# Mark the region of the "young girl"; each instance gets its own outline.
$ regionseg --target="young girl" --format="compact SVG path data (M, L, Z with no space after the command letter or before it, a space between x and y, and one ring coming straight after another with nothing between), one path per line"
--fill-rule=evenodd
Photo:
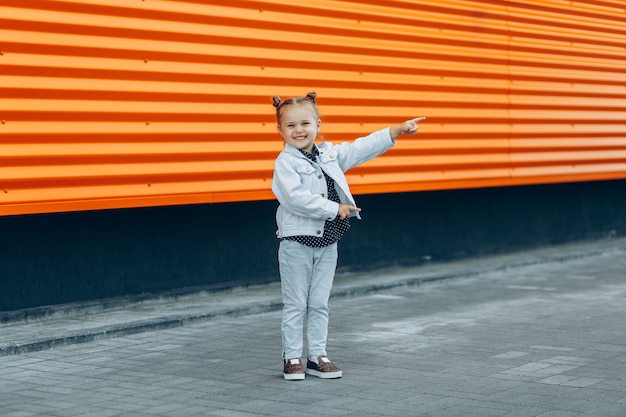
M328 143L315 144L321 123L316 103L316 93L312 92L303 97L295 97L284 100L277 96L273 97L279 133L286 143L284 149L276 159L272 190L280 204L276 212L277 236L280 240L278 255L283 304L282 339L284 367L283 374L285 380L301 380L308 374L324 378L340 378L343 372L327 358L326 348L329 314L328 303L337 263L337 243L350 227L348 217L359 217L361 209L357 207L348 185L344 172L385 152L395 145L395 138L405 134L415 134L423 117L409 120L395 126L378 131L350 143L335 145ZM308 354L306 370L301 363L305 325L308 345Z

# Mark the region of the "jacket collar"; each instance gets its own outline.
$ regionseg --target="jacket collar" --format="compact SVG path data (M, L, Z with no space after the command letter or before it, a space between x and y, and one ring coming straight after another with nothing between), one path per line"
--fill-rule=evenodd
M284 150L288 153L295 156L309 160L301 151L293 146L286 143L285 142ZM318 149L318 154L319 152L318 158L321 153L319 147L315 144L314 143L314 147Z

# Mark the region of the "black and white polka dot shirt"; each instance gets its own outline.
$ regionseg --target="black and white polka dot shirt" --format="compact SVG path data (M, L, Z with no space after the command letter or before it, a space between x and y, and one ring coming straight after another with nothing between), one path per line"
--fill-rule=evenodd
M351 227L348 219L341 219L338 215L335 219L325 222L323 236L293 236L285 237L282 239L292 240L310 247L321 248L338 242L348 230ZM328 191L328 199L338 203L340 202L338 194L335 187L335 181L323 171L326 180ZM320 152L314 144L313 154L300 149L300 152L315 163Z

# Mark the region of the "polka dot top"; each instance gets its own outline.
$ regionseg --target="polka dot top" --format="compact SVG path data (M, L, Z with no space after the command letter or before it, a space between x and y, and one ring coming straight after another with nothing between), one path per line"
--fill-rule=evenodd
M321 237L315 236L289 236L281 239L292 240L310 247L318 248L328 246L339 241L348 230L350 226L348 219L342 219L338 216L331 221L326 221L324 227L324 232ZM338 194L335 187L335 181L323 171L326 180L328 191L328 199L335 202L340 202ZM299 151L310 160L316 162L319 151L315 145L314 145L312 154L302 150Z

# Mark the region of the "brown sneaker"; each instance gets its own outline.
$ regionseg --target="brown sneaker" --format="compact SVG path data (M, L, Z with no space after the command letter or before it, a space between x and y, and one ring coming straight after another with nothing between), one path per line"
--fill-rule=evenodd
M283 375L285 380L305 380L305 372L300 358L295 359L289 359L285 361Z
M318 356L318 364L317 364L309 359L307 361L307 367L305 371L308 374L316 376L325 379L339 378L342 377L342 371L338 368L325 356Z

